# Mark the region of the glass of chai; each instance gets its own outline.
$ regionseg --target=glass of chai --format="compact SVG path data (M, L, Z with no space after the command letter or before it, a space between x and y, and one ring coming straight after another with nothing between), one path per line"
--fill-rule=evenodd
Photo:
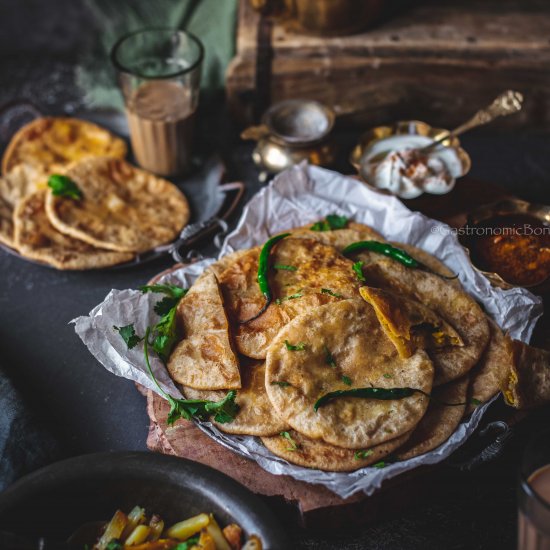
M160 175L181 175L190 169L195 114L198 104L201 71L204 49L199 39L187 32L172 29L152 28L131 33L121 38L112 49L111 59L118 72L119 82L124 98L134 156L141 167Z
M526 449L520 472L520 479L518 492L519 512L518 535L518 550L550 550L550 431L545 431L537 436L536 440L532 441Z

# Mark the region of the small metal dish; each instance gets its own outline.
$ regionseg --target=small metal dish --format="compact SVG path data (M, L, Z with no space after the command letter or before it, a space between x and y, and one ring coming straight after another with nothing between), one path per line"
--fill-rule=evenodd
M334 161L335 153L335 145L329 137L334 125L335 115L331 109L319 102L307 100L288 100L273 105L263 116L261 125L248 127L241 134L242 139L258 141L252 156L254 161L264 171L270 173L277 173L290 167L304 160L316 165L329 165Z
M499 273L486 271L477 266L469 248L471 237L468 233L466 228L476 226L483 222L495 217L518 214L530 216L550 227L550 206L510 198L495 202L487 205L483 205L468 214L466 224L458 230L459 241L468 254L474 268L488 278L493 285L504 289L508 289L517 287L526 288L536 294L543 294L550 291L550 276L534 284L528 285L520 285L512 283L504 279Z
M447 129L433 127L424 122L415 120L397 121L392 125L381 126L373 128L363 134L349 156L349 162L354 166L363 182L373 189L386 194L390 194L389 191L376 188L367 181L363 172L361 160L368 151L372 148L374 144L390 137L398 135L412 135L425 136L436 140L444 134L449 132ZM446 147L452 147L455 151L460 163L461 167L460 173L455 176L455 178L461 177L467 174L471 167L471 160L468 154L460 145L460 139L453 137L443 141L442 145Z

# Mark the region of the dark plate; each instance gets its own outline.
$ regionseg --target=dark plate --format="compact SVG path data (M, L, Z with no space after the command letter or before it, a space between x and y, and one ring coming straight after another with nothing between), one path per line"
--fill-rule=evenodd
M229 477L213 469L192 461L153 453L137 452L118 452L86 455L53 464L25 477L0 494L0 529L31 537L43 536L55 540L66 540L78 527L87 522L109 519L117 508L127 512L136 504L145 507L149 513L159 513L168 525L202 512L212 512L222 527L233 522L239 524L247 535L255 534L260 537L266 549L277 550L289 547L283 527L265 505L250 491Z

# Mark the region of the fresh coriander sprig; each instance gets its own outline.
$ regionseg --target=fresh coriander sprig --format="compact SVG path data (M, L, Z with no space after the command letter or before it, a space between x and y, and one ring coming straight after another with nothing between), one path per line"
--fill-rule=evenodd
M318 222L312 225L310 229L313 231L327 231L341 229L345 228L349 220L348 217L331 214L332 215L327 215L325 219Z
M352 268L358 280L362 282L366 282L366 279L363 273L362 269L364 262L362 261L358 261L353 264Z
M280 305L286 301L296 299L303 297L303 295L300 290L296 293L282 298L277 298L276 301L276 305Z
M299 343L295 345L291 344L288 340L285 340L284 344L285 344L286 349L290 351L304 351L305 349L305 343Z
M371 448L367 450L359 450L354 453L354 459L356 460L360 460L365 459L374 454L374 452Z
M82 192L78 187L76 183L67 176L58 174L54 174L49 177L47 184L52 191L52 195L70 198L76 200L80 200L83 196Z
M288 450L286 451L296 451L299 449L299 445L296 442L292 437L288 431L282 431L284 432L280 432L280 436L284 438L289 441L290 445L290 447L286 449Z

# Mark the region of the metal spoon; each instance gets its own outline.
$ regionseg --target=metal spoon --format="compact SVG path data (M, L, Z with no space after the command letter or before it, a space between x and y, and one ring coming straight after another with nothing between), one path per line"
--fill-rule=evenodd
M474 116L464 123L453 130L445 133L426 146L415 150L421 154L425 154L439 145L444 141L462 134L471 129L491 122L498 117L511 115L521 110L523 101L523 95L519 92L511 90L507 90L501 94L487 107L476 112Z

